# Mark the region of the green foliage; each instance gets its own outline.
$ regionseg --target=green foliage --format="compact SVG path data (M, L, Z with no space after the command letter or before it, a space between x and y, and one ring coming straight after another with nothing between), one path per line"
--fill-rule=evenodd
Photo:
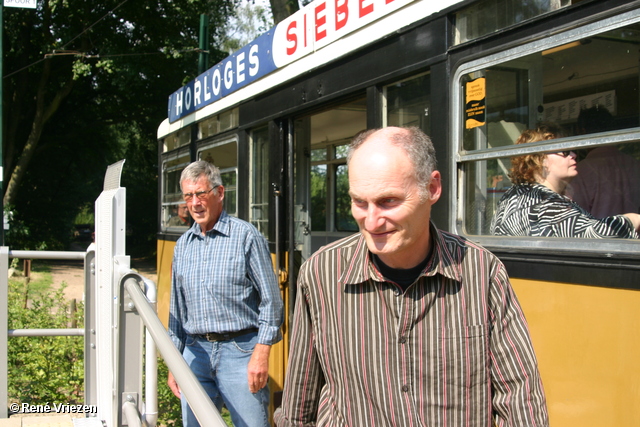
M219 49L222 29L235 4L235 0L168 0L124 2L117 0L88 3L83 0L42 0L36 9L4 8L5 60L3 100L5 115L4 172L5 192L14 181L11 174L15 169L24 173L15 186L17 193L10 198L17 228L12 234L11 247L15 249L35 249L45 242L48 250L67 250L73 235L73 222L77 214L88 205L93 205L101 191L107 166L126 157L121 185L127 188L127 229L131 234L127 244L135 243L133 256L151 255L155 248L155 234L157 230L157 127L167 115L167 96L197 74L199 18L202 13L210 17L210 64L216 63L227 55ZM24 151L30 136L35 136L35 148L28 157ZM16 169L17 162L29 158L26 166ZM36 117L44 117L42 123L37 123Z
M84 404L84 337L10 337L8 343L8 398L10 402L37 404ZM81 302L73 314L70 310L70 303L65 300L64 293L65 284L55 291L51 290L52 279L46 264L36 264L32 270L33 280L28 282L22 277L9 279L8 306L8 321L9 329L41 329L68 328L73 321L78 325L84 324L84 308ZM167 384L168 369L162 358L158 358L158 401L159 425L170 427L182 427L180 400L174 396ZM228 410L223 409L222 416L228 426L233 426ZM17 259L13 259L11 268L16 269L19 263Z
M232 16L227 21L222 35L221 46L223 50L230 54L236 51L252 41L273 26L273 19L271 15L270 10L260 5L247 0L238 3Z
M74 224L80 225L83 224L94 224L95 222L93 206L88 204L81 208L77 214L74 220Z
M182 427L181 410L180 400L173 393L167 384L168 370L167 366L162 358L158 358L158 415L159 413L158 423L169 427L171 426Z
M10 206L5 206L5 215L7 215L10 229L5 231L5 244L13 249L28 250L48 250L51 246L47 244L44 240L38 238L36 234L33 233L31 228L23 221L18 212L17 212Z
M8 343L8 394L9 400L21 403L41 404L54 403L84 404L84 382L83 337L10 337ZM67 328L72 321L83 324L83 308L81 304L75 313L70 312L69 303L65 300L63 292L65 284L54 292L53 296L49 295L51 280L46 275L42 280L33 282L26 285L23 279L9 281L8 308L9 329L58 328Z

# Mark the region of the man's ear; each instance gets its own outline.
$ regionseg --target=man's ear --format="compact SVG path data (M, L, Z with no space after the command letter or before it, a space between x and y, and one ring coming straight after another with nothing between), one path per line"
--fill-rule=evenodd
M441 195L442 190L441 175L439 171L436 170L431 173L431 179L428 185L429 196L429 200L431 204L433 204L438 201Z

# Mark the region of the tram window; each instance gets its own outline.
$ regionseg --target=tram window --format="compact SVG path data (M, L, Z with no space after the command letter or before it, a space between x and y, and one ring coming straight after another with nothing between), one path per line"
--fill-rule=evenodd
M213 116L198 123L198 139L203 139L217 134L238 126L238 116L239 118L238 107Z
M348 145L343 145L335 147L334 157L337 159L345 159L347 158L348 150Z
M430 117L430 81L429 74L422 74L422 75L403 80L384 87L385 113L386 126L399 126L400 127L417 126L430 136L431 130Z
M566 195L596 218L601 218L628 213L640 213L640 142L615 145L608 145L575 150L578 162L578 175L571 180L566 190ZM511 156L494 159L465 163L465 183L464 187L465 211L465 232L471 234L488 235L492 234L491 223L501 201L513 184L510 179Z
M522 0L486 0L477 2L455 14L455 33L454 44L458 44L487 35L499 30L535 17L551 11L566 7L580 0L536 0L523 2Z
M184 230L190 225L190 221L184 221L184 211L180 209L184 203L180 186L180 175L189 162L188 152L179 156L175 156L171 159L166 159L163 163L162 188L162 209L161 216L162 228L165 230L172 228L176 228Z
M366 98L360 98L332 109L296 121L296 140L300 143L308 140L309 147L305 154L309 164L309 201L308 219L304 218L300 221L310 224L309 230L315 244L325 244L350 232L357 231L357 227L350 214L350 199L348 193L348 183L346 159L348 145L355 134L366 128Z
M182 146L188 145L191 141L191 134L190 129L191 128L187 127L165 137L163 143L163 152L167 152Z
M210 162L220 169L222 181L225 189L224 208L230 216L237 216L237 190L236 186L237 180L237 143L236 139L228 140L215 141L204 146L198 151L198 159Z
M351 213L351 198L348 193L349 187L347 165L339 165L336 169L336 199L335 222L337 231L348 232L358 232L358 226Z
M312 149L311 152L311 161L320 161L327 160L327 151L325 147L317 149Z
M221 175L222 183L224 187L225 191L224 203L224 208L230 216L237 216L237 168L232 168L221 169Z
M347 144L335 146L330 146L320 149L311 150L312 165L311 170L311 223L313 231L327 231L356 232L358 228L351 214L351 201L348 191L348 174L346 162ZM333 206L334 214L332 219L328 215L328 209ZM329 185L334 191L328 192ZM331 155L336 155L333 159Z
M311 169L311 222L312 230L317 231L326 231L327 226L326 223L327 214L326 210L327 206L327 164L322 164L320 165L313 165Z
M268 169L269 161L269 135L267 126L263 126L251 132L251 160L250 164L251 170L250 201L250 222L266 237L268 237L269 207L270 194Z
M640 106L640 23L625 27L548 47L531 54L474 70L461 76L461 141L463 150L460 154L464 185L460 194L464 203L460 212L466 232L470 234L490 234L490 223L500 198L511 185L509 180L510 162L523 149L529 152L576 151L578 159L578 176L571 180L566 192L598 218L613 214L640 213L640 172L623 174L622 167L602 173L594 180L596 172L585 167L598 155L611 156L624 152L628 171L640 169ZM572 188L583 182L608 194L599 198L601 206L614 198L631 197L631 201L619 212L607 211L596 203L574 193ZM541 123L551 124L560 130L561 137L553 140L514 147L514 143L524 129L534 128Z

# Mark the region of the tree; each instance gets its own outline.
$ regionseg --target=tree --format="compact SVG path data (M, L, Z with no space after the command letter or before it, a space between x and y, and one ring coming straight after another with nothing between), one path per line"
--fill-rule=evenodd
M244 0L239 3L234 12L234 16L228 19L223 32L221 43L221 48L229 54L231 54L254 40L273 26L273 19L270 10L259 4L254 4L252 0Z
M298 11L300 8L298 0L269 0L274 21L275 24L277 24L285 19L289 16ZM308 4L312 0L310 0L302 3L304 5Z
M124 156L131 156L125 167L125 176L131 171L134 187L146 195L139 198L127 191L133 206L140 200L147 204L127 220L152 224L151 234L155 233L157 189L157 153L155 133L158 125L166 116L167 95L197 75L198 22L201 13L210 16L210 44L219 46L220 32L234 7L234 0L123 0L108 0L96 3L84 0L41 0L36 10L7 8L4 13L5 25L5 66L3 110L5 115L4 160L5 204L14 208L24 223L29 223L32 238L63 243L75 213L99 195L106 166ZM227 54L215 48L210 53L211 62L217 62ZM154 181L143 183L140 177Z

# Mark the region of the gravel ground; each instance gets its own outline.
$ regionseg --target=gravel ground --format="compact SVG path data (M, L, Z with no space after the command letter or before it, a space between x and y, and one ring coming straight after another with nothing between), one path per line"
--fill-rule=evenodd
M70 300L75 299L79 301L83 300L84 288L84 280L83 265L82 261L48 261L53 281L53 287L56 289L61 286L64 281L67 285L64 292L66 297ZM131 267L150 280L157 282L156 265L155 257L150 259L131 259Z

